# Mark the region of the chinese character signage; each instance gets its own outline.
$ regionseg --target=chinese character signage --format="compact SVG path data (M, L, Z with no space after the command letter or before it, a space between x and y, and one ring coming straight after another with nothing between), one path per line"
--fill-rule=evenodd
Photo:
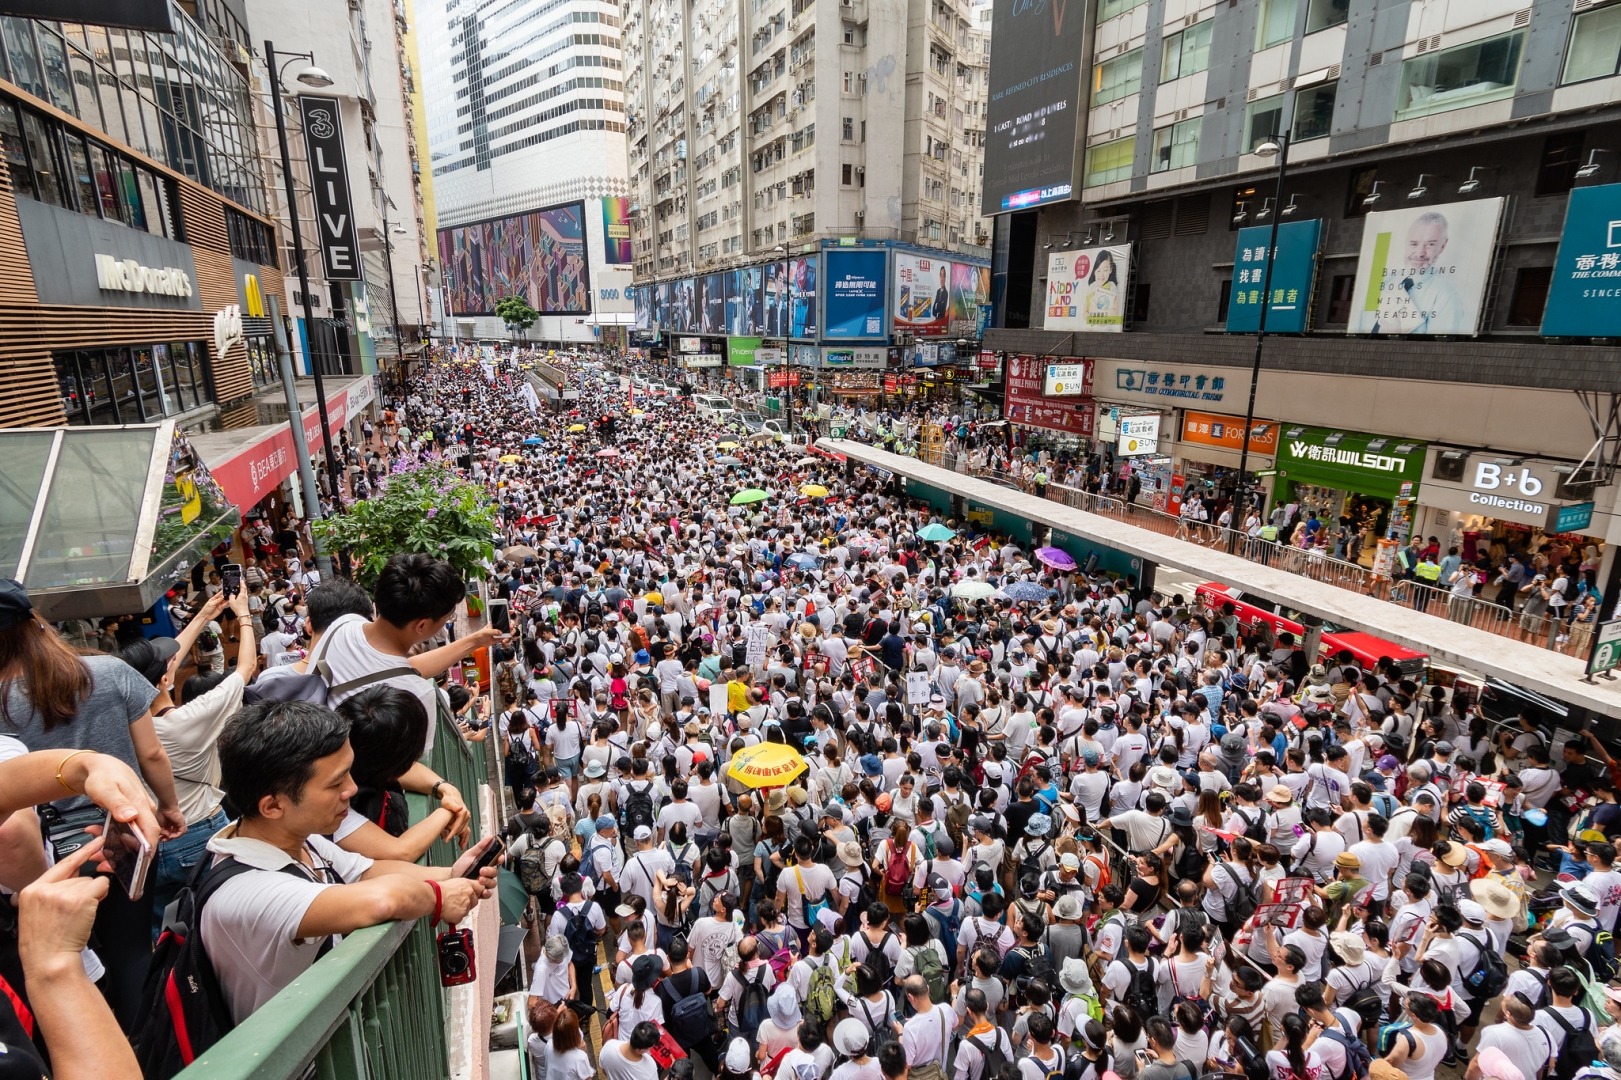
M1161 416L1158 412L1144 415L1121 416L1119 423L1117 449L1120 456L1127 457L1152 455L1157 453Z
M1091 397L1094 365L1091 359L1077 360L1067 357L1063 362L1046 364L1043 382L1043 395L1049 397Z
M831 249L825 254L826 287L824 337L853 340L870 339L881 340L886 337L885 318L885 295L889 252L882 248Z
M1421 480L1427 446L1424 442L1399 440L1393 437L1284 424L1280 434L1277 464L1290 480L1339 488L1357 493L1391 498L1412 496L1412 488Z
M1119 332L1123 331L1125 298L1130 268L1131 244L1050 253L1044 330L1096 332Z
M1302 333L1306 332L1323 231L1321 219L1281 223L1277 230L1277 256L1268 282L1266 272L1271 226L1248 227L1238 232L1234 263L1234 274L1225 328L1230 332L1255 332L1260 329L1263 289L1271 295L1266 308L1266 331L1272 333Z
M1167 365L1162 367L1140 368L1123 366L1114 367L1113 389L1125 395L1139 394L1151 397L1180 399L1186 401L1222 402L1229 384L1229 376L1224 374L1211 374L1211 369ZM1106 376L1101 385L1105 388L1100 394L1109 400L1119 400L1108 392L1108 383ZM1246 386L1240 382L1235 388L1241 392Z
M1348 329L1351 334L1402 335L1475 335L1478 327L1505 199L1494 198L1372 213L1366 216Z
M1541 334L1552 336L1613 336L1621 332L1621 221L1621 183L1572 189L1542 324Z
M1093 435L1095 412L1090 400L1071 398L1048 398L1042 393L1047 358L1031 355L1008 356L1004 418L1014 423L1086 437Z
M1225 448L1237 452L1242 452L1243 418L1190 411L1184 413L1180 442ZM1250 430L1249 453L1271 456L1277 452L1278 426L1275 422L1257 419Z
M923 256L897 251L895 255L895 330L924 334L943 334L947 332L951 311L951 262L932 256Z

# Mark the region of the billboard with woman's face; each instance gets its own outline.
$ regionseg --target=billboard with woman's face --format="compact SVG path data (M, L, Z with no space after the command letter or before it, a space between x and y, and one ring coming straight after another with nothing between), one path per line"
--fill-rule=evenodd
M1125 301L1130 265L1130 244L1054 253L1050 254L1044 329L1089 332L1119 332L1123 330Z

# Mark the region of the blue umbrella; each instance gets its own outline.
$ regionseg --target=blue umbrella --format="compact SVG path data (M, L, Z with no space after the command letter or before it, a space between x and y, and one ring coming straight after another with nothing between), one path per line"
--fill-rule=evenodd
M802 552L792 554L785 560L788 565L798 569L813 570L819 567L819 558L809 553Z
M540 436L533 436L523 440L523 445L527 446L542 445L544 441Z
M1003 592L1011 599L1017 601L1041 601L1046 599L1051 595L1051 590L1035 582L1019 581L1003 587Z

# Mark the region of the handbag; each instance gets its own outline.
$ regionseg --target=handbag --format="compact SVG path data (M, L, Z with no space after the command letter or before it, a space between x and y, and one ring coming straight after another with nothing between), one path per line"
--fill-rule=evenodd
M817 925L817 919L820 913L829 908L825 891L820 899L813 901L807 896L805 886L799 866L795 865L794 872L799 886L805 913L805 920L808 926L814 929Z

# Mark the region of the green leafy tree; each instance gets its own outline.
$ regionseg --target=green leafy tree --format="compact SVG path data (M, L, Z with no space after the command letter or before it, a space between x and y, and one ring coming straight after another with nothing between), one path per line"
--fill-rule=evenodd
M496 509L480 486L458 478L450 467L440 461L401 460L374 497L353 503L344 514L311 523L316 535L333 552L345 547L354 553L356 580L370 591L389 558L398 553L421 553L446 560L466 577L475 574L494 558L493 538L496 526Z
M494 311L503 321L514 336L528 330L539 318L539 313L530 307L526 300L520 296L508 296L498 301Z

